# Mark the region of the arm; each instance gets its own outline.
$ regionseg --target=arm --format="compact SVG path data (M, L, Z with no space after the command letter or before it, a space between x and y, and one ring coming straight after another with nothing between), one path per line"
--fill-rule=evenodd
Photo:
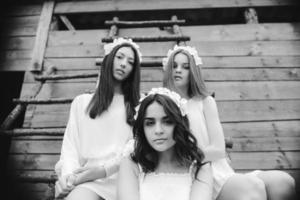
M76 179L73 185L77 185L86 182L108 177L117 172L118 172L120 164L123 158L124 158L130 155L130 154L133 150L134 146L134 140L132 139L128 141L120 155L118 156L114 159L109 161L103 165L96 166L92 167L88 167L90 166L80 168L74 171L74 174L76 174Z
M126 159L125 157L121 163L119 172L118 176L117 191L117 200L139 200L139 182L138 178L139 170L137 164L132 161L128 156Z
M204 162L217 160L223 158L225 158L226 154L225 149L225 142L224 135L220 120L216 103L213 97L209 96L203 100L203 107L206 124L210 143L210 145L203 149L205 156Z
M78 149L78 137L77 114L77 103L78 99L76 98L75 98L71 105L71 106L68 123L65 132L63 140L60 159L56 165L55 170L58 176L58 180L56 183L55 190L56 188L55 194L57 196L61 196L59 195L65 196L74 188L67 185L67 178L72 174L73 170L79 167L80 166L79 162Z
M190 200L200 200L198 199L205 200L212 200L213 185L213 181L211 167L209 162L201 167L197 175L197 179L195 179L192 185L191 192Z

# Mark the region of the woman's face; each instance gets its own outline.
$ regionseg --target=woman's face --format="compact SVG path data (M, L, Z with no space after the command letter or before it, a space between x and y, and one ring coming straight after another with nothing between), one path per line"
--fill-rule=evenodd
M146 112L143 124L145 136L150 146L154 149L159 152L163 152L168 150L172 148L175 144L173 137L174 130L175 126L174 122L167 116L163 108L159 103L155 102L151 103L146 110Z
M189 83L190 70L190 66L188 57L184 54L183 53L179 53L174 56L174 65L173 72L172 74L175 86L179 88L187 88Z
M129 76L133 69L134 61L134 54L133 50L129 47L121 47L116 53L114 58L113 69L113 77L118 81L123 81Z

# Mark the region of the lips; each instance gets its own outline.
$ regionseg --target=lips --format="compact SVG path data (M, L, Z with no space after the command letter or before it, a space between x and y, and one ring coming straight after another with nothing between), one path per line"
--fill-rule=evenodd
M158 138L160 139L156 139L153 141L157 144L160 144L165 142L167 139L163 138Z
M120 69L116 69L116 72L122 75L125 73L124 71Z
M177 80L181 80L183 78L180 76L174 76L174 79Z

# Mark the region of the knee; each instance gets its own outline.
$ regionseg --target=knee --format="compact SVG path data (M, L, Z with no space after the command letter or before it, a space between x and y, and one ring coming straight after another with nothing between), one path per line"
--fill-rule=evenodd
M264 182L260 179L256 177L249 176L248 178L247 176L248 188L249 188L248 193L251 198L248 199L258 200L267 199L266 187Z

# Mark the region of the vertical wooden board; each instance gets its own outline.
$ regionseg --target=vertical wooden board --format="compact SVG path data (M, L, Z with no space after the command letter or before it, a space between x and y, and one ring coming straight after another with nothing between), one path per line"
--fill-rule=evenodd
M54 9L54 1L48 1L44 3L39 22L36 36L35 45L33 51L33 55L31 60L31 64L29 70L32 71L39 71L41 70L44 57L45 50L48 36L48 33L51 21L53 9Z

